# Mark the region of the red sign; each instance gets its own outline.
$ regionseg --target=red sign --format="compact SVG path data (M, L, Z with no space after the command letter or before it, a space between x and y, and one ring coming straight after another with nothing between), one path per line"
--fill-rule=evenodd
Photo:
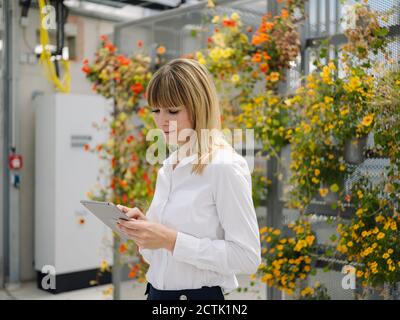
M14 154L9 156L9 168L13 170L17 169L21 169L23 164L22 157L23 156L16 154Z

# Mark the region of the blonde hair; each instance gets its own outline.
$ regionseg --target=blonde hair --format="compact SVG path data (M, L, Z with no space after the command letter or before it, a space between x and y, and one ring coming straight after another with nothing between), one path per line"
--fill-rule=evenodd
M193 165L192 172L198 174L202 173L206 165L210 162L215 151L221 147L230 147L229 143L224 139L221 130L221 121L219 101L216 88L211 75L206 68L195 60L181 58L170 61L155 72L147 87L146 96L150 107L165 108L170 108L183 106L187 109L197 136L196 143L194 148L198 155L197 162ZM208 136L205 137L202 133L203 129L207 129Z

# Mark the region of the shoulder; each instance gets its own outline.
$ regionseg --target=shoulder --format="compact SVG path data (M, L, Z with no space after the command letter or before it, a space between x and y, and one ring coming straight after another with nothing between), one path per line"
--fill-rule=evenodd
M245 158L232 148L218 148L214 153L211 161L209 165L210 171L214 176L219 177L229 174L239 174L248 176L250 173L249 166Z

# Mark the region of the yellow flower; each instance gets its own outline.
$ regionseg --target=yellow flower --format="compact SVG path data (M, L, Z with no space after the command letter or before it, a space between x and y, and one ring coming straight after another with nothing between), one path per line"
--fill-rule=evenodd
M315 177L314 177L311 179L314 184L318 184L319 183L319 179L318 179Z
M218 16L214 16L212 20L212 23L215 24L219 22L220 21L220 17L217 15Z
M308 235L310 236L307 236L305 240L306 240L307 244L310 246L312 245L315 239L316 238L312 235Z
M351 241L350 240L347 244L348 247L352 247L353 246L353 242Z
M266 227L262 227L260 230L260 234L263 234L267 232L268 230L268 228Z
M339 186L337 184L333 184L332 186L331 184L330 190L333 192L338 192L339 190Z
M271 82L275 82L279 81L280 75L278 72L272 72L270 75L270 80Z
M314 172L315 176L319 176L320 174L320 170L319 169L315 169Z
M382 254L384 255L382 256L384 259L388 259L389 258L389 254L388 253L384 253L386 254Z
M363 122L361 122L363 126L370 126L374 118L373 114L371 114L366 116L365 116L362 121Z
M392 254L394 252L393 249L389 248L391 249L388 249L387 253L388 251L388 254Z
M342 116L344 116L349 113L349 108L347 107L343 107L342 109L341 107L340 114Z
M281 233L282 232L278 229L277 229L273 231L273 234L279 236Z
M104 273L105 271L109 270L109 266L107 261L103 259L101 262L100 267L100 271Z
M304 240L299 240L296 245L294 249L296 251L300 251L305 247L307 247L307 242Z
M377 239L378 240L379 240L385 237L385 234L381 232L379 234L378 232Z
M231 19L235 21L238 21L240 18L239 14L237 12L233 12L231 15Z
M196 52L196 58L200 64L205 65L206 63L206 61L202 53L200 52Z
M331 97L326 96L324 97L324 101L327 105L328 104L334 101L335 100Z
M315 291L314 292L314 288L310 287L306 287L306 288L302 290L300 294L301 294L301 296L313 295Z
M240 76L236 74L232 76L231 79L232 83L238 83L240 79Z
M364 209L360 208L356 211L356 215L360 217L363 213L363 210Z
M319 195L320 193L321 197L325 197L329 192L330 191L326 188L320 188L319 191Z
M270 273L266 273L261 279L262 282L265 282L273 278L273 277Z
M277 250L282 251L283 249L283 245L277 245Z

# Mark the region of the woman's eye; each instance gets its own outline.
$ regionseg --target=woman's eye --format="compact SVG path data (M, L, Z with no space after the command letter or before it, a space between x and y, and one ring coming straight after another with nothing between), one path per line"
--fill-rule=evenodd
M153 113L159 113L160 110L158 109L154 109L150 111Z
M179 111L180 110L174 111L170 110L169 113L172 114L177 114Z

